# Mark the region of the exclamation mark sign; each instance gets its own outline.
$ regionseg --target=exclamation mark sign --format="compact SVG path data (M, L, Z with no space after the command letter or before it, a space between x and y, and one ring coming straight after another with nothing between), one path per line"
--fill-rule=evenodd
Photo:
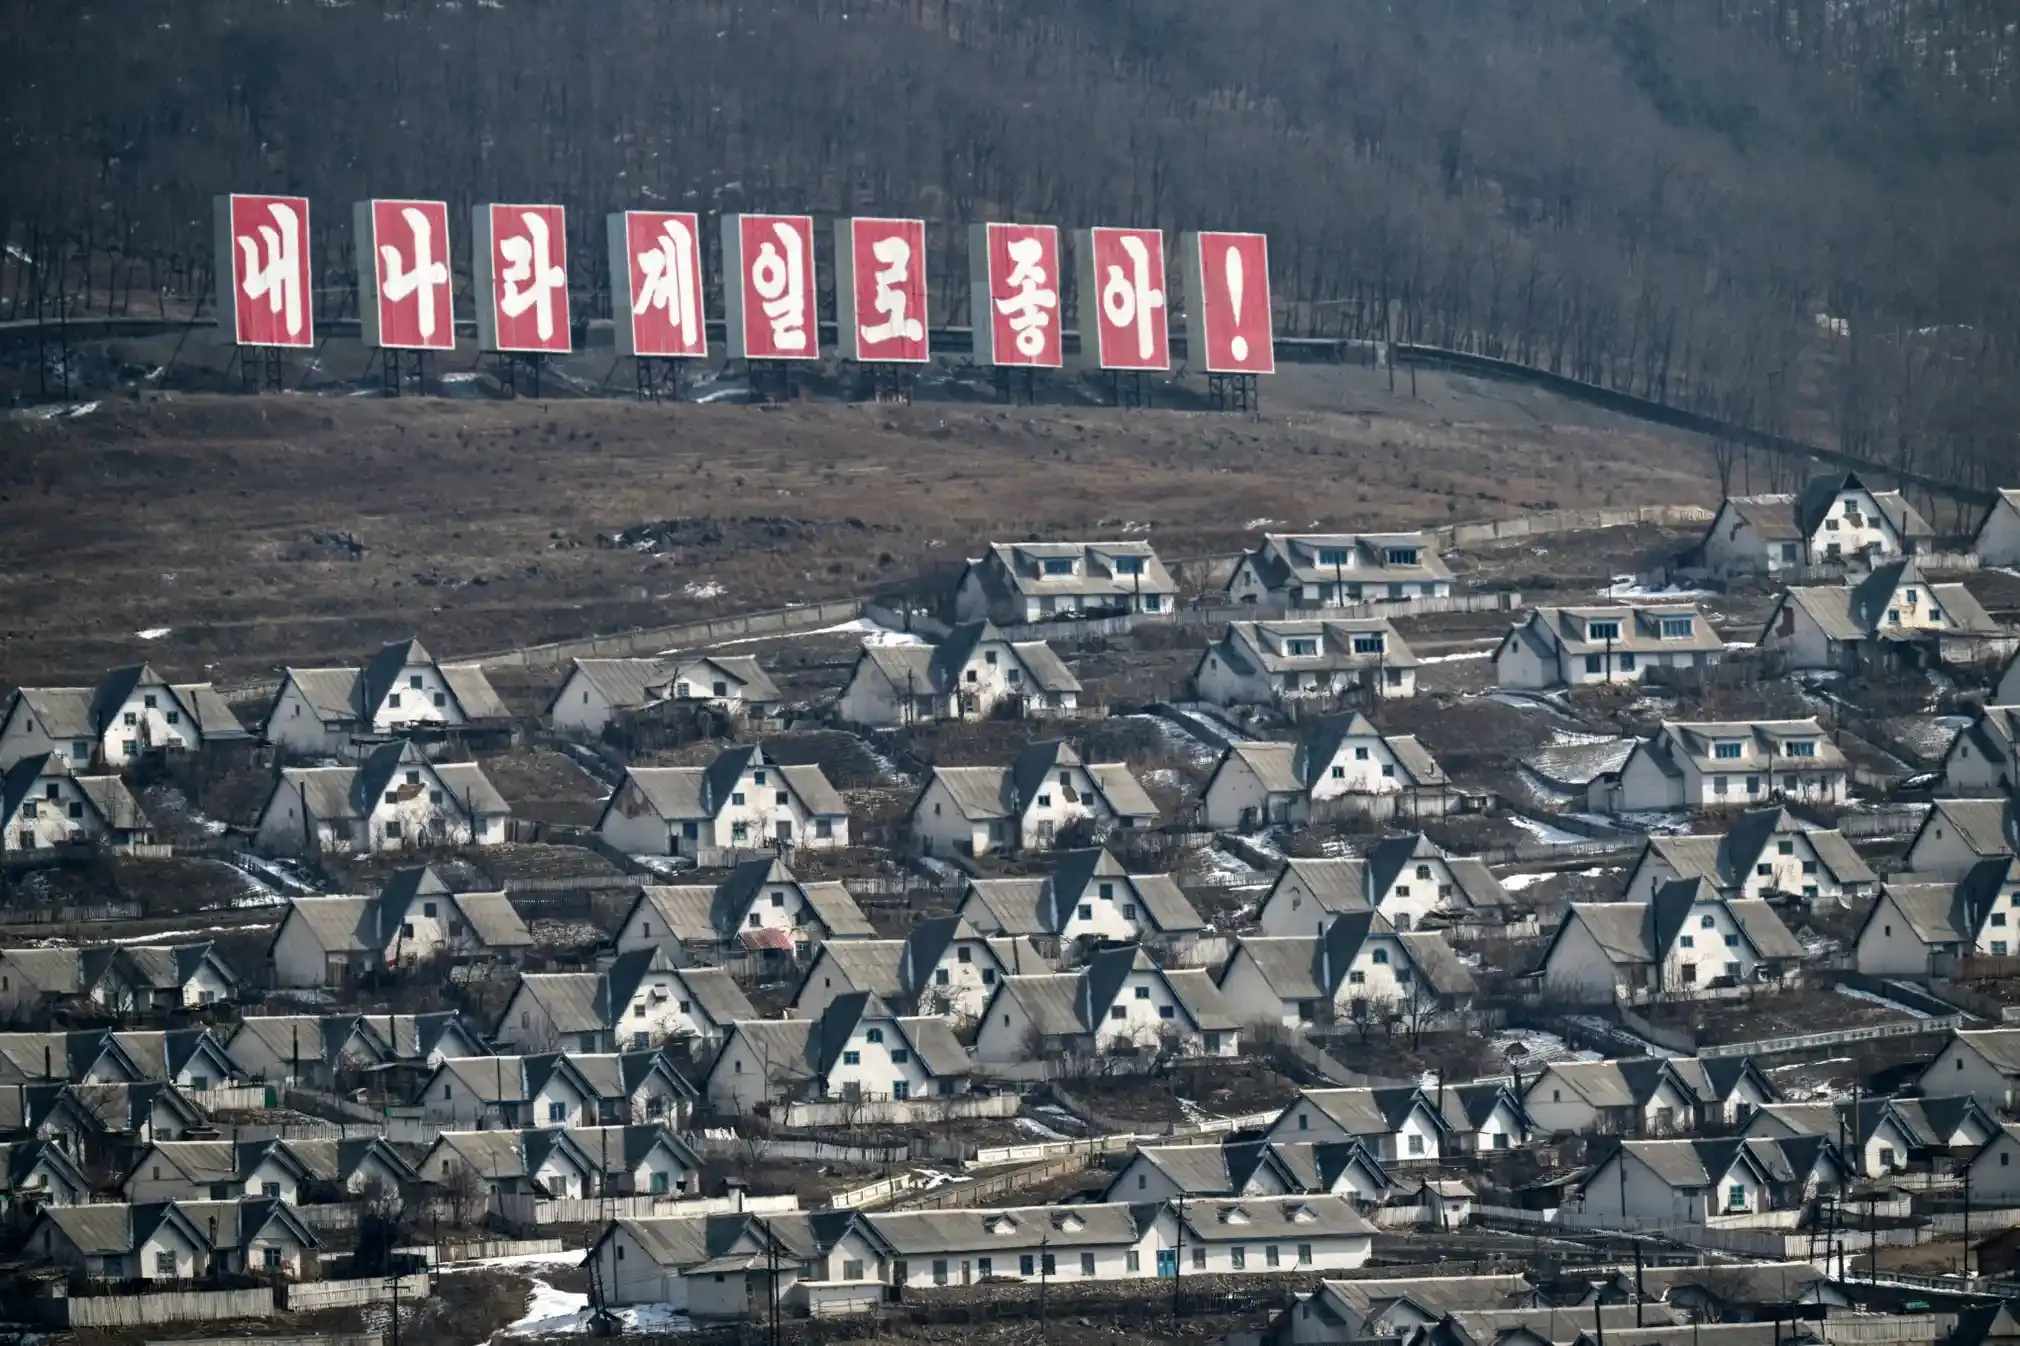
M1230 351L1235 361L1244 362L1248 359L1249 345L1245 336L1240 334L1244 295L1244 269L1241 255L1237 247L1230 245L1225 254L1225 276L1231 307L1233 324L1237 330L1230 343Z

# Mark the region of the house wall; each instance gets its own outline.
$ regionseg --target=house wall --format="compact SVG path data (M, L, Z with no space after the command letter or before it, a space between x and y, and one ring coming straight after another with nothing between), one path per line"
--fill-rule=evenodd
M596 1251L600 1273L599 1280L610 1303L615 1306L664 1303L676 1313L686 1310L686 1281L679 1268L662 1266L621 1226L615 1226Z
M1253 1241L1219 1241L1203 1244L1188 1241L1184 1274L1262 1274L1353 1269L1365 1265L1370 1256L1372 1240L1367 1236L1315 1234L1307 1238L1288 1234L1256 1237ZM1309 1262L1301 1261L1300 1250L1308 1245L1312 1254ZM1268 1255L1274 1248L1278 1262L1272 1267ZM1221 1226L1219 1236L1228 1237L1229 1227Z
M1140 1048L1154 1048L1167 1033L1178 1037L1184 1055L1199 1055L1206 1051L1200 1031L1193 1027L1161 976L1153 971L1130 971L1111 1005L1104 1011L1094 1033L1096 1050L1104 1053L1119 1045L1132 1044ZM1221 1033L1217 1055L1233 1054L1235 1033ZM1118 1018L1114 1013L1119 1007L1124 1013Z
M564 1050L574 1045L565 1039L547 1010L522 982L514 990L499 1020L494 1037L501 1050L537 1053L552 1050Z
M1843 896L1843 888L1818 860L1816 850L1805 831L1777 833L1770 839L1742 884L1738 896L1746 898L1764 898L1772 891L1800 894L1811 900L1837 900ZM1765 874L1760 872L1763 866L1769 871Z
M1686 782L1663 775L1644 747L1637 747L1623 766L1620 778L1618 809L1622 812L1656 811L1680 808L1686 803Z
M1224 969L1219 984L1221 994L1238 1020L1245 1024L1277 1023L1296 1029L1302 1021L1297 1001L1283 999L1265 979L1247 950L1237 947Z
M1974 541L1973 549L1985 567L2020 565L2020 514L2003 498L1996 498Z
M1525 1092L1522 1099L1523 1105L1538 1133L1545 1135L1565 1133L1582 1133L1598 1131L1602 1115L1576 1091L1566 1086L1546 1071Z
M382 853L404 851L426 843L423 839L436 838L446 845L467 845L473 840L470 823L459 801L427 764L421 763L400 769L391 785L373 804L364 838L360 839L359 847ZM391 803L384 797L387 792L399 796ZM490 837L494 843L503 837Z
M1964 1039L1954 1037L1939 1053L1917 1080L1924 1095L1935 1096L1972 1094L1988 1107L2004 1107L2012 1092L2012 1081Z
M1563 679L1559 658L1540 657L1527 641L1511 633L1498 648L1495 657L1495 681L1498 686L1517 689L1538 690L1558 685ZM1532 619L1527 625L1534 629L1541 625ZM1554 645L1546 634L1545 641Z
M310 706L293 679L289 678L284 684L264 727L264 741L303 756L342 756L350 753L356 724L349 721L334 725L325 722L315 708Z
M746 1035L732 1032L706 1078L704 1093L709 1107L721 1115L743 1115L758 1103L783 1097L792 1080L783 1081L776 1085L767 1082L764 1063Z
M572 666L571 671L554 698L551 718L554 730L558 735L579 740L594 741L600 738L616 709L596 686Z
M52 739L41 720L25 701L13 696L9 701L8 717L0 725L0 771L4 771L23 758L53 751L76 769L88 766L94 759L94 743L89 737L74 739Z
M597 832L601 839L618 850L630 855L668 855L682 853L681 822L664 819L628 777L618 788L598 823ZM697 848L698 840L685 842L689 855Z
M2020 885L2007 883L2000 886L1991 907L1983 913L1976 936L1975 949L1979 954L2005 958L2020 949Z
M277 782L263 807L255 830L254 847L259 853L269 855L300 855L338 849L338 837L329 823L311 819L305 824L302 814L300 795L294 787L283 780Z
M860 656L838 701L836 710L844 722L873 727L889 727L909 722L902 694L867 656ZM918 698L930 698L931 685L914 689L915 706Z
M795 844L816 849L842 848L848 845L846 818L833 820L834 834L826 838L816 837L812 818L776 766L749 766L732 788L730 801L719 809L714 819L702 825L703 841L723 850L752 850L769 845L773 839L782 835Z
M1987 1208L2020 1206L2020 1143L2011 1134L2002 1131L1970 1163L1970 1187L1973 1201Z
M1946 877L1960 878L1981 858L1958 829L1938 812L1932 811L1904 859L1905 868L1919 876L1927 875L1930 880Z
M919 992L922 1006L931 999L937 1012L956 1020L972 1020L978 1018L1000 979L1001 971L996 957L984 940L959 940L951 943ZM934 1012L922 1007L921 1013ZM968 961L961 961L965 952Z
M1970 797L1981 797L2001 792L2011 777L2011 767L2005 758L1989 758L1971 740L1967 731L1960 730L1945 756L1943 764L1944 789L1947 793Z
M825 1082L824 1097L844 1098L853 1084L863 1099L889 1099L898 1095L897 1086L903 1083L905 1095L913 1099L935 1096L936 1084L892 1020L865 1018L856 1025ZM901 1051L907 1058L901 1062L893 1058ZM855 1053L855 1062L850 1064L850 1053Z
M1842 556L1849 557L1864 552L1881 561L1902 555L1901 542L1890 521L1877 507L1870 493L1862 488L1843 492L1834 500L1809 540L1812 559L1821 561L1830 559L1834 545ZM1852 509L1857 511L1858 523L1851 522Z
M467 721L435 664L415 664L404 667L382 702L372 711L372 729L378 735L394 734L405 728L424 725L460 725Z
M1010 820L975 822L965 817L943 782L936 777L929 782L907 819L914 844L927 854L984 854L1006 839Z
M1543 968L1543 979L1546 999L1584 1005L1612 1003L1621 984L1621 972L1583 923L1567 914L1563 927L1552 943Z
M1702 1219L1706 1212L1706 1194L1672 1187L1631 1152L1627 1152L1624 1166L1618 1157L1605 1162L1583 1189L1583 1212L1589 1216L1638 1219L1687 1221ZM1726 1193L1722 1188L1717 1195L1718 1210L1725 1210ZM1751 1210L1752 1186L1743 1182L1746 1187Z
M123 767L132 763L149 747L189 750L200 747L200 732L187 714L183 712L174 694L165 683L139 684L107 722L101 746L101 758L107 766Z
M317 988L326 986L326 950L307 921L291 912L285 918L271 946L270 955L275 985L285 988ZM321 1042L309 1042L304 1033L303 1059L320 1058Z
M1051 846L1057 834L1081 819L1090 819L1097 825L1112 821L1115 816L1096 792L1091 774L1081 765L1056 768L1036 789L1030 801L1019 801L1025 810L1021 821L1021 844L1027 848L1046 848Z
M201 965L181 989L179 1000L186 1009L229 1000L235 992L232 984L213 967L206 963Z
M1351 794L1375 794L1400 792L1407 783L1405 775L1388 746L1379 735L1356 735L1344 739L1333 759L1311 784L1310 797L1314 803Z
M1789 658L1789 667L1797 669L1828 669L1840 667L1846 661L1840 643L1827 635L1807 610L1785 596L1764 629L1759 643L1762 648L1785 651Z
M1687 991L1719 977L1731 977L1740 982L1748 981L1760 960L1747 943L1725 903L1699 901L1692 906L1682 930L1660 964L1659 988L1666 991Z
M522 1114L522 1124L537 1127L560 1125L577 1126L594 1126L599 1120L597 1099L577 1087L560 1070L550 1074Z
M1258 823L1271 821L1269 795L1252 769L1237 755L1230 753L1223 757L1209 781L1203 795L1206 824L1210 829L1227 830L1242 827L1246 814ZM1300 798L1291 805L1291 821L1297 821L1305 815L1305 801Z
M677 974L672 972L649 972L642 980L613 1027L616 1046L624 1051L640 1048L640 1034L644 1035L643 1047L651 1047L682 1036L713 1038L719 1030L701 1012L689 989Z
M1706 567L1716 575L1773 573L1798 561L1784 558L1781 543L1767 544L1753 526L1740 519L1726 506L1722 506L1704 538L1703 553ZM1792 501L1788 507L1793 518L1794 505ZM1797 560L1801 549L1797 543Z
M1864 975L1927 977L1931 969L1931 952L1888 894L1883 890L1859 935L1854 949L1856 969Z
M208 1261L193 1243L172 1227L165 1224L156 1229L137 1250L137 1265L128 1268L136 1278L151 1280L194 1279L207 1269ZM163 1258L173 1258L173 1272Z
M974 1046L975 1059L979 1062L997 1064L1017 1064L1029 1059L1027 1044L1030 1032L1030 1019L1019 1002L1013 996L997 995L988 1002L983 1019L978 1025Z
M107 830L103 820L73 777L45 775L37 778L29 797L0 822L0 853L49 848L62 843L96 842L105 838ZM50 785L55 787L55 799L48 798Z
M1125 876L1097 876L1080 895L1078 902L1069 910L1058 936L1063 947L1085 937L1118 942L1137 942L1156 934L1138 899L1134 884Z

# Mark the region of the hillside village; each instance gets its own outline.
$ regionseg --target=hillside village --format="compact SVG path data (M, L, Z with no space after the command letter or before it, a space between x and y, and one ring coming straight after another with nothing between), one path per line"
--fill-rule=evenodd
M0 1318L46 1328L351 1332L449 1312L467 1278L519 1266L535 1298L496 1325L522 1334L728 1330L831 1317L939 1324L1117 1310L1211 1321L1233 1341L1478 1346L1958 1343L2020 1335L2020 865L2020 490L1996 492L1973 532L1942 535L1904 493L1837 471L1792 493L1391 533L1287 532L1265 519L1241 555L1168 557L1140 532L1063 541L978 538L947 588L751 617L749 634L655 648L651 632L477 661L412 637L247 684L212 683L146 648L90 686L16 686L0 716L0 1151L6 1154Z

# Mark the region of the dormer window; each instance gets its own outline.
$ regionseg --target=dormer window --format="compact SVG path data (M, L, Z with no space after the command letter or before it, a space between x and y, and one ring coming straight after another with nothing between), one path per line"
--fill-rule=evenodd
M1739 741L1718 741L1714 747L1714 758L1722 760L1736 760L1742 757L1744 752L1744 744Z
M1251 1218L1245 1209L1237 1205L1224 1208L1219 1215L1222 1223L1234 1225L1245 1225L1251 1223Z
M1287 655L1291 657L1310 657L1317 654L1317 641L1312 638L1290 638L1285 643Z
M1073 1213L1067 1213L1062 1215L1054 1217L1052 1222L1054 1228L1063 1232L1078 1232L1086 1226L1083 1218Z
M1356 654L1379 654L1385 651L1385 635L1381 632L1365 632L1356 634L1353 638L1352 648Z
M1812 758L1816 757L1816 741L1808 739L1789 740L1785 745L1785 754L1791 757Z
M1114 559L1114 570L1117 575L1139 575L1143 573L1143 558L1135 556L1119 556Z
M1693 617L1686 616L1665 616L1660 619L1659 637L1663 639L1686 639L1692 636L1694 628Z
M1295 1223L1309 1223L1316 1222L1318 1216L1309 1206L1301 1204L1290 1212L1289 1219Z
M1620 636L1620 622L1616 619L1587 621L1587 639L1595 641L1606 640L1618 640Z
M1322 566L1334 568L1343 568L1351 564L1351 553L1348 549L1332 547L1318 549L1318 563Z
M1416 566L1419 562L1419 552L1416 547L1392 546L1386 549L1385 558L1386 564L1390 566Z
M992 1234L1001 1235L1013 1234L1019 1231L1020 1226L1014 1218L1006 1215L993 1218L985 1221L985 1229Z
M1069 558L1044 558L1041 564L1041 573L1047 576L1070 576L1073 572L1073 561Z

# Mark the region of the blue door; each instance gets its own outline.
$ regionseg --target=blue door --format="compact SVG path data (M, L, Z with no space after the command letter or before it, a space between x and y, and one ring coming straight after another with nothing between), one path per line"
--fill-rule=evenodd
M1177 1252L1173 1249L1162 1249L1157 1252L1156 1269L1159 1278L1175 1278L1177 1274Z

